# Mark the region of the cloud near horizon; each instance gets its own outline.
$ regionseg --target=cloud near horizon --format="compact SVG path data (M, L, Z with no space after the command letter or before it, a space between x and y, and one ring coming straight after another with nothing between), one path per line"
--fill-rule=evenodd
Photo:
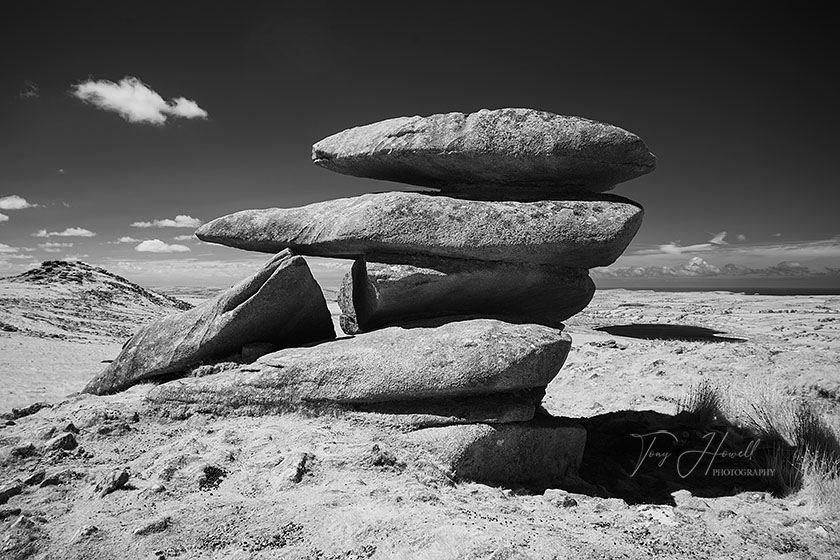
M9 220L9 218L7 215L0 213L0 222L4 222Z
M178 215L173 219L159 219L151 221L141 221L132 223L130 227L141 228L164 228L168 227L175 228L197 228L202 225L202 221L187 215Z
M168 102L160 95L136 77L126 76L118 84L107 80L90 80L74 85L70 93L77 98L102 110L118 113L123 119L131 123L139 123L157 125L163 125L169 116L191 119L206 119L209 114L194 101L183 97L173 98Z
M0 209L5 210L18 210L36 207L37 205L29 203L26 199L18 195L10 195L8 196L0 197Z
M135 251L141 252L162 253L167 253L188 252L192 250L188 247L183 245L173 244L168 244L158 239L153 239L149 240L145 240L135 247Z
M791 242L783 242L720 244L708 243L684 246L673 244L660 245L655 248L631 248L608 268L627 267L670 266L678 265L693 256L699 256L719 266L729 263L735 265L758 269L771 267L780 262L802 262L813 269L837 267L840 263L840 235L828 239Z
M48 232L44 228L31 235L34 237L42 238L55 237L92 237L96 236L96 233L84 228L73 227L69 227L60 232Z
M714 235L709 241L705 243L682 246L676 242L660 245L655 249L644 249L634 252L634 254L663 254L677 255L687 253L709 251L721 246L729 244L724 240L727 235L726 230Z
M771 266L760 268L753 268L729 263L721 267L716 266L699 257L692 257L689 261L672 266L638 266L616 267L602 267L590 270L591 275L595 278L663 278L686 277L741 277L745 276L756 277L840 277L840 268L828 268L822 272L813 270L795 261L783 261Z

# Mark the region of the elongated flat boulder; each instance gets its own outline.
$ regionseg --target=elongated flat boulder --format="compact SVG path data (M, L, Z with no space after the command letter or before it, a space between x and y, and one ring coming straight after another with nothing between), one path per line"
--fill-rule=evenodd
M562 325L562 321L581 311L591 300L596 288L585 269L569 268L523 263L488 262L434 257L414 257L411 264L390 264L370 261L388 261L389 255L368 255L367 260L358 258L342 283L338 299L341 310L340 324L345 333L352 334L425 318L467 315L505 318L519 322L537 323L557 327Z
M240 351L243 346L256 342L265 342L287 347L336 337L323 294L302 257L283 251L274 256L261 270L210 300L188 311L167 316L142 327L124 346L120 354L107 368L88 383L83 392L98 394L106 394L119 391L148 378L180 371L198 364L215 360Z
M429 116L400 117L345 130L322 140L313 146L312 157L315 164L330 170L349 175L445 189L467 185L504 186L512 189L535 186L556 188L561 191L584 190L603 192L622 182L653 171L657 160L639 137L619 127L582 118L522 108L507 108L466 114L456 112Z
M610 265L623 252L641 225L643 209L627 199L514 202L461 200L443 196L428 196L416 193L390 192L327 201L296 208L277 208L242 211L216 219L200 227L195 235L202 240L254 251L275 252L289 247L298 254L339 258L351 258L370 253L437 256L453 258L545 264L575 268L590 268Z
M402 327L393 327L305 347L285 349L262 357L252 364L207 377L175 380L157 387L148 394L151 401L190 403L230 407L284 408L307 403L370 403L485 395L546 386L558 373L570 348L570 337L560 330L533 324L513 324L491 319L469 319L445 323L441 320L420 322Z
M427 449L442 470L459 480L470 480L483 483L505 485L526 485L540 487L559 487L578 481L578 470L582 460L586 441L586 430L573 420L548 416L537 416L534 421L506 424L479 424L432 427L415 431L405 436L409 441Z

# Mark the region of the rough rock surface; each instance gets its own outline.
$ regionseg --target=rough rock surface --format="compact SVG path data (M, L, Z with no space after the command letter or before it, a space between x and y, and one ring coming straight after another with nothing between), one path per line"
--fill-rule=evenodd
M288 250L274 256L261 270L205 303L181 314L171 315L144 326L127 342L119 356L84 388L84 392L99 394L116 392L147 378L174 372L239 351L245 344L267 341L284 347L332 338L335 334L323 294L302 257L295 256Z
M315 144L312 150L313 161L321 167L345 174L446 189L450 186L484 184L512 187L533 186L550 186L562 190L584 189L597 192L609 190L616 184L650 172L655 168L656 158L638 136L615 126L577 117L563 116L530 109L508 108L465 114L456 112L429 116L400 117L342 131Z
M246 210L218 218L200 227L195 234L202 240L254 251L273 252L289 248L300 254L329 257L351 258L370 253L437 256L454 258L546 264L578 268L590 268L609 265L624 251L641 224L643 211L639 205L625 199L518 202L512 201L473 201L403 192L389 192L321 202L297 208Z
M346 333L351 334L424 318L466 315L480 315L558 327L566 319L582 310L591 300L596 288L586 270L539 265L425 257L414 258L412 264L386 264L389 255L368 255L366 259L357 259L350 273L345 276L337 299L342 311L339 324Z
M576 479L586 443L586 430L573 420L548 416L540 416L529 422L490 425L486 424L457 425L427 428L413 432L407 436L410 441L420 444L429 449L443 468L457 478L486 483L516 484L550 487L557 487Z
M558 373L570 348L570 337L560 330L533 324L517 325L491 319L465 319L451 322L435 320L388 328L303 348L288 348L262 357L253 364L218 375L175 380L157 387L148 394L151 401L205 404L225 408L252 407L279 408L309 403L368 403L482 395L546 386Z
M352 406L352 410L363 413L365 419L396 426L424 427L474 423L500 423L523 422L533 419L541 400L545 394L545 388L534 388L518 391L470 397L412 400L377 403L364 403Z

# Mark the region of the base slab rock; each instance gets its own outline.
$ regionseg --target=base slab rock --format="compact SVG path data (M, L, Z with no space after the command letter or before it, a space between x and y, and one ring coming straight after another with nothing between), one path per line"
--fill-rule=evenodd
M547 416L539 416L532 421L507 424L473 424L426 428L412 432L406 436L410 442L420 445L430 451L441 467L459 480L469 480L482 483L503 485L522 485L547 488L560 487L566 482L577 483L578 469L582 461L586 440L586 431L580 424L570 419Z
M492 319L455 318L424 321L375 331L306 347L288 348L263 356L252 364L206 377L181 379L162 384L151 391L148 398L154 402L206 405L228 410L243 407L274 409L302 405L375 403L489 395L545 387L559 372L571 346L570 336L561 330L536 324L514 324Z

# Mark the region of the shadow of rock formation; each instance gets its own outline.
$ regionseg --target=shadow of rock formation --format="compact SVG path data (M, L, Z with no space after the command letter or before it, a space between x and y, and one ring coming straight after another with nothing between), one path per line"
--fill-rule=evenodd
M617 336L622 336L630 338L670 340L700 341L709 342L746 342L744 338L716 336L725 332L702 327L683 325L661 324L630 324L628 325L618 325L599 327L594 330L605 332Z
M723 420L715 420L702 427L690 413L668 415L651 411L621 411L576 420L587 429L587 441L579 475L591 488L580 490L584 494L620 498L631 504L675 504L671 493L683 489L698 497L716 497L733 495L746 491L778 492L777 473L773 474L774 459L780 455L779 442L763 442L748 431Z

